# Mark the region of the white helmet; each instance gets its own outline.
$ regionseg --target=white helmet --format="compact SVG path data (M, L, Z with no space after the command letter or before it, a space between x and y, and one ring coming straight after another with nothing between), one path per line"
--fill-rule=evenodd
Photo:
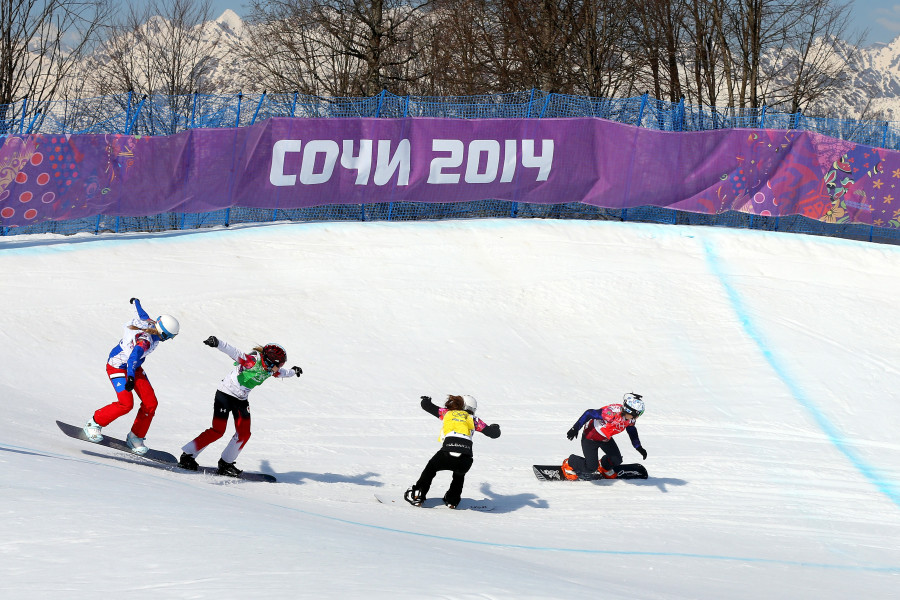
M463 395L462 397L465 403L464 409L471 414L474 415L477 409L477 401L473 396L469 395Z
M623 411L626 413L631 415L636 418L642 415L645 409L644 403L640 394L632 393L626 393L623 398Z
M164 341L173 338L179 333L180 327L178 320L169 315L161 315L156 320L156 329L161 340Z

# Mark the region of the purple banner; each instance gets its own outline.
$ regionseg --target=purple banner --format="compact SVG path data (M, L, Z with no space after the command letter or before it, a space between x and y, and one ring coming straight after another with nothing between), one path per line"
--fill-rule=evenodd
M197 129L162 138L108 134L7 136L0 148L0 217L4 226L20 226L47 220L75 219L97 215L144 216L168 212L200 213L231 207L286 209L319 205L391 202L456 202L491 199L536 203L580 202L612 209L650 205L710 214L732 210L767 216L801 215L831 223L859 223L900 228L900 202L893 204L900 179L900 154L797 130L722 130L678 133L657 131L591 118L531 120L383 119L304 119L274 118L248 128Z

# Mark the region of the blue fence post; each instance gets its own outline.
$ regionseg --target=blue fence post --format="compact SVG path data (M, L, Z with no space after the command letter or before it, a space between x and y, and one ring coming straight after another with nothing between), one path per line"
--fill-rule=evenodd
M548 93L539 115L538 118L543 118L543 117L550 102L550 100L553 95L552 91L551 93Z
M27 104L28 99L26 95L23 99L22 113L20 121L18 134L22 134L23 133L25 114L26 114Z
M142 108L147 97L144 94L136 110L133 118L129 124L128 124L125 132L127 135L131 135L133 129L139 117Z
M128 128L129 124L131 120L131 109L133 94L133 90L130 89L128 92L128 97L126 111L126 119L122 130L123 134Z
M535 93L535 88L532 87L530 91L529 99L528 104L528 117L530 118L532 114L532 111Z
M98 215L95 224L94 231L95 236L99 233L100 223L102 216L103 215Z
M678 126L676 131L684 131L685 115L685 99L683 95L679 101L677 113L678 117Z
M226 209L224 222L224 226L227 227L230 225L230 216L231 208L229 207L230 208Z
M406 95L404 103L403 118L407 118L409 113L409 111L410 95Z
M295 111L298 97L298 93L296 90L293 94L290 117L294 117L295 115Z
M192 129L196 127L196 123L195 119L196 115L197 99L198 92L196 90L193 95L192 106L191 116L190 121L190 128Z
M881 148L887 148L887 140L889 128L889 125L887 121L885 121L883 127L883 132Z
M42 110L37 110L34 115L30 122L28 127L25 133L29 135L32 131L35 123L42 113Z
M261 96L251 121L251 125L253 125L258 115L266 96L266 91L265 89Z
M242 97L242 92L239 92L238 96L238 100L237 111L235 122L235 127L239 127L241 109Z
M762 108L760 123L760 128L763 129L765 128L766 116L767 105L764 104Z
M642 98L637 121L635 124L636 126L640 127L642 123L645 110L648 100L649 92L645 92L642 96Z
M386 90L383 89L377 96L376 113L376 118L381 118L381 111L383 100Z

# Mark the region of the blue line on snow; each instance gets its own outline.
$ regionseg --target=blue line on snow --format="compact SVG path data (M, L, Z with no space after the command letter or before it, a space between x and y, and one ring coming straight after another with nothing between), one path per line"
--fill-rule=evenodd
M876 470L857 454L851 444L806 394L799 383L788 372L782 361L777 358L772 348L767 344L763 335L755 323L745 305L740 294L730 282L722 267L722 262L712 246L710 239L703 240L707 262L712 272L720 281L745 332L755 343L770 366L789 390L795 400L808 411L833 445L846 456L853 466L896 506L900 507L900 496L894 483L886 480Z

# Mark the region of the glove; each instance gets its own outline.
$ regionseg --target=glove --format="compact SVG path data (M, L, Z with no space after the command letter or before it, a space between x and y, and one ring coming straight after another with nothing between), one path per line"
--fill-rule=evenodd
M500 427L498 424L492 424L487 426L483 429L483 433L490 438L494 439L499 438L501 434Z
M431 402L432 398L428 396L422 396L419 398L423 401Z
M576 438L578 433L577 428L573 426L567 433L567 437L570 441L575 439Z
M647 456L647 452L643 447L639 447L635 449L641 454L643 460L646 460Z
M135 301L138 301L138 299L134 297L132 297L129 302L132 304L134 304Z
M126 381L124 388L125 390L130 392L134 389L135 383L135 378L132 376L127 376Z
M217 347L219 343L218 339L214 336L210 336L205 340L204 339L203 343L210 347L215 348Z
M300 376L302 373L302 369L298 366L293 366L292 365L291 370L293 370L296 375L296 376Z

